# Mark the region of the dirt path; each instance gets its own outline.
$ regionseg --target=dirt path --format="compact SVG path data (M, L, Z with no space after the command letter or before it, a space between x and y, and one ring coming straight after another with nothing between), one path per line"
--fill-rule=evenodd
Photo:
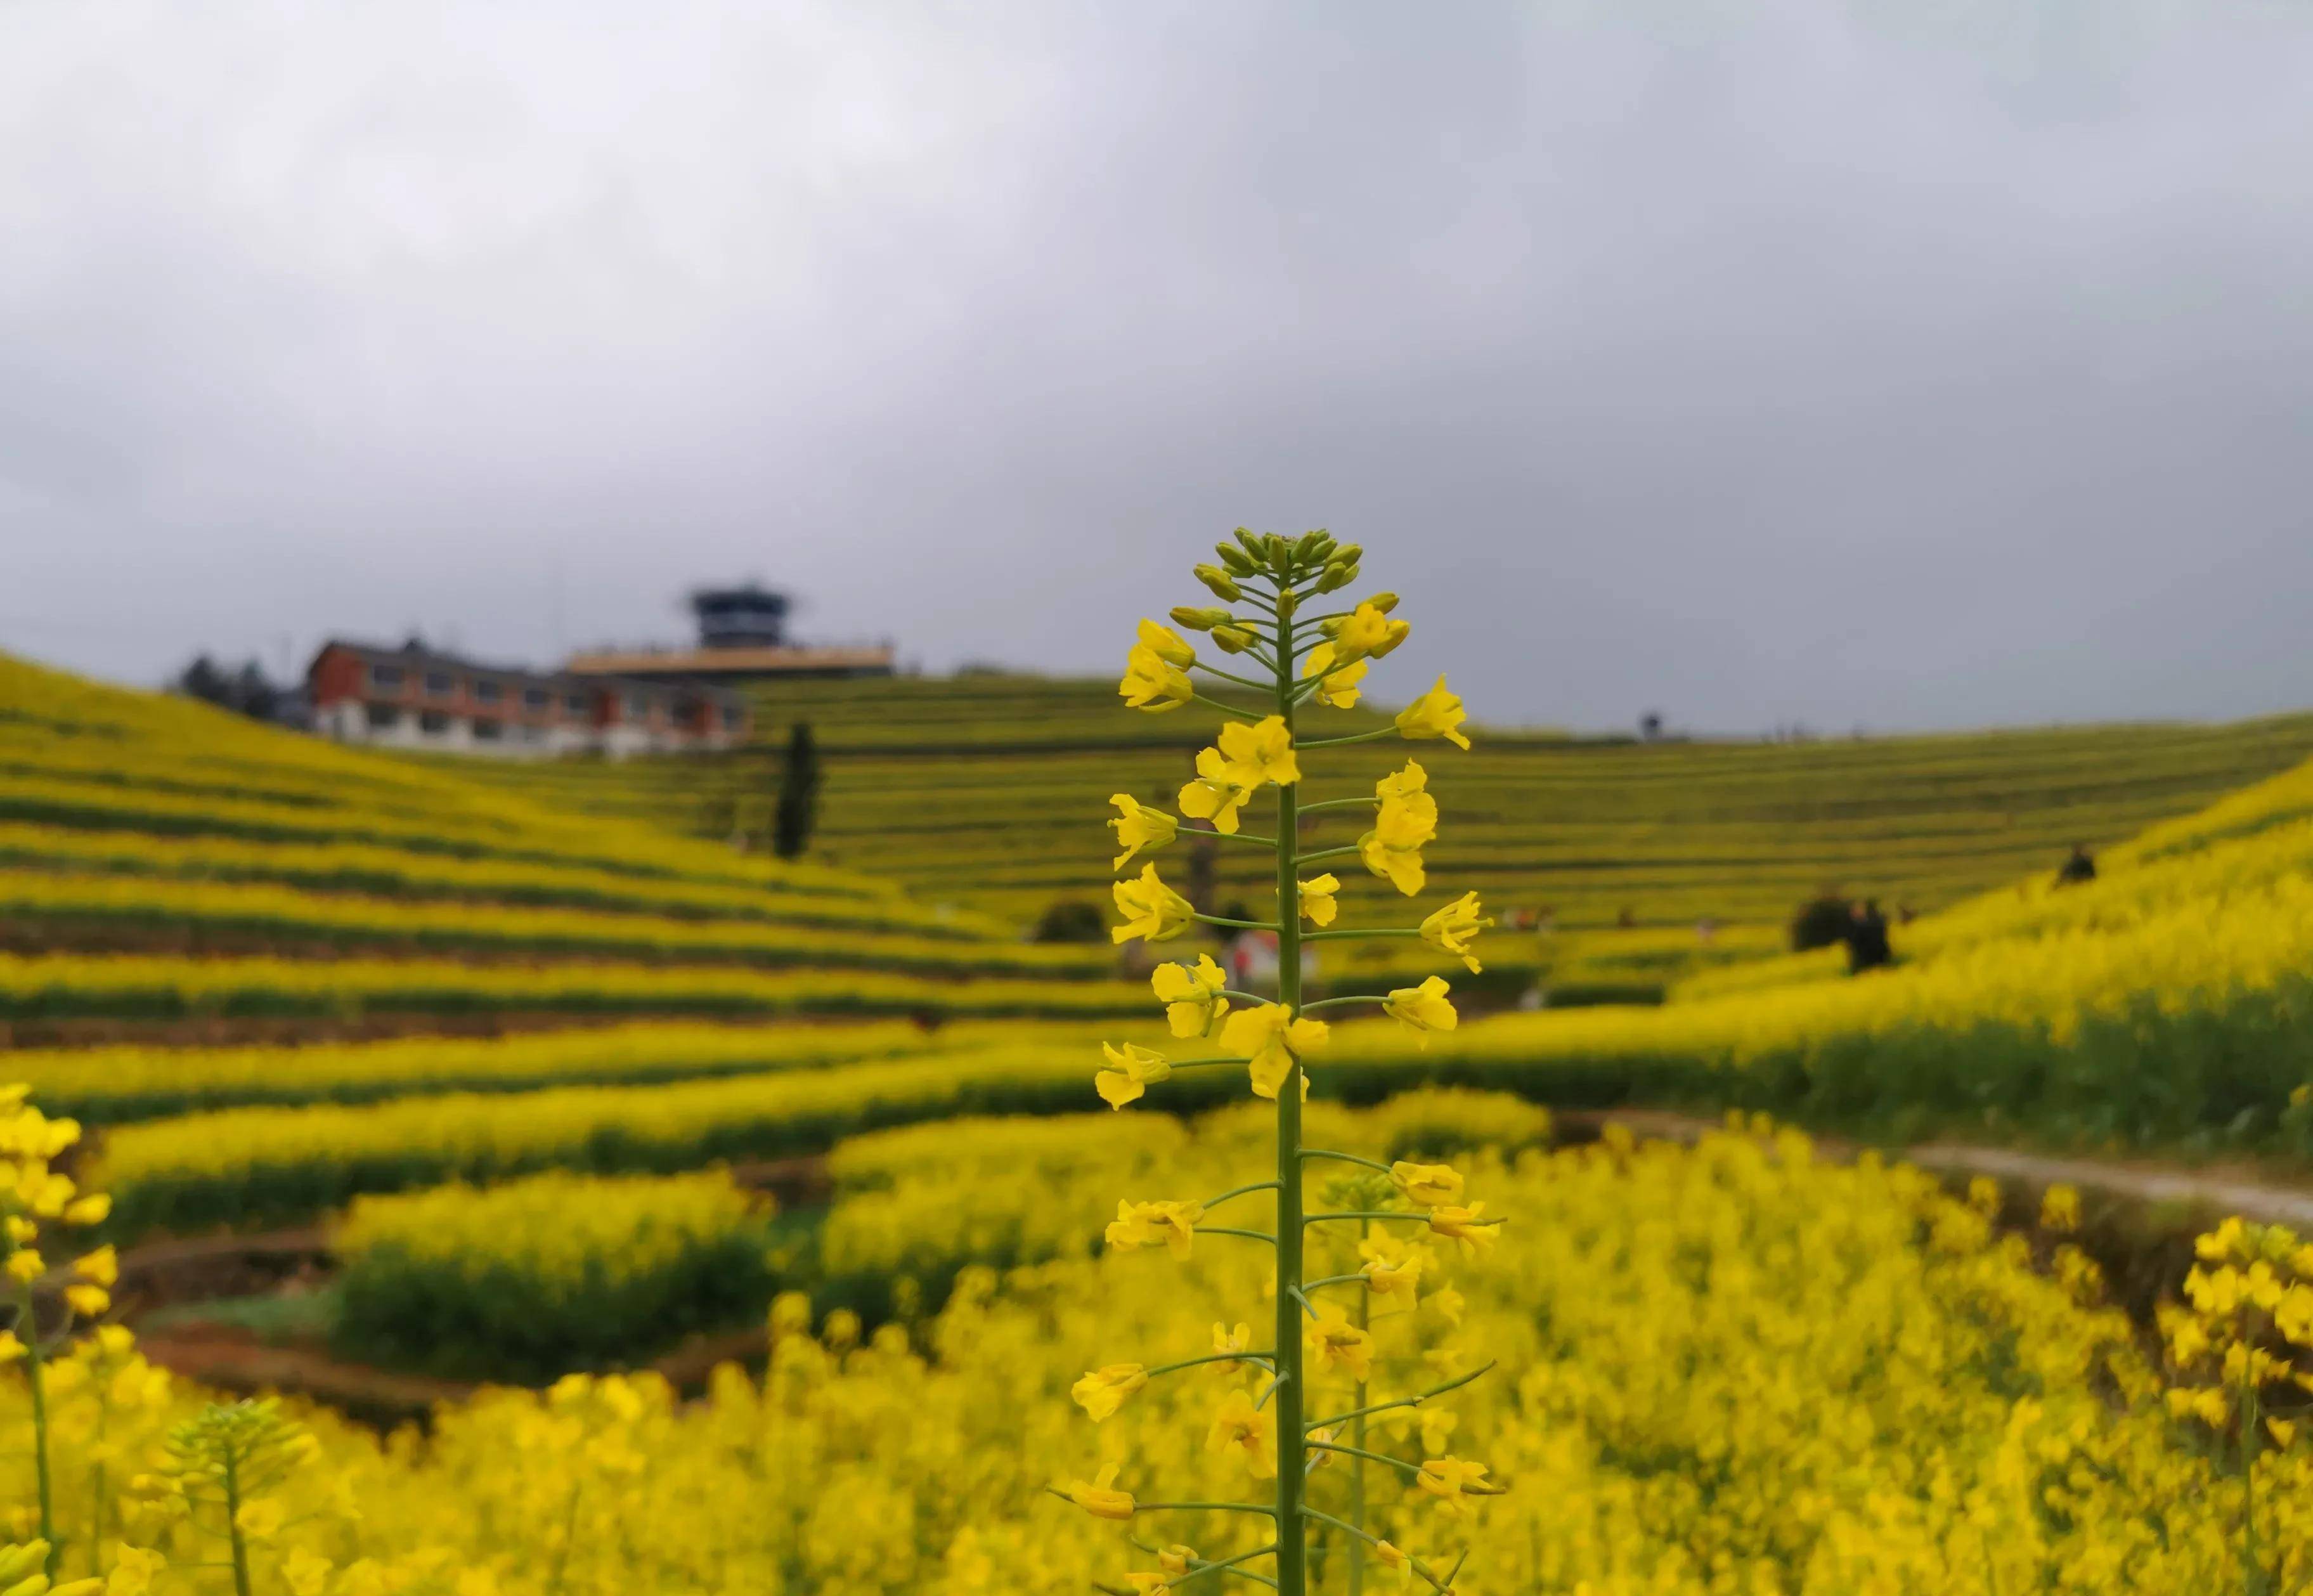
M2258 1172L2220 1165L2194 1168L2147 1160L2071 1159L2012 1149L1936 1141L1894 1151L1889 1159L1955 1177L1985 1176L2037 1191L2057 1183L2150 1210L2184 1211L2178 1215L2238 1215L2258 1221L2283 1223L2313 1235L2313 1178L2300 1186L2276 1182ZM1687 1143L1724 1126L1719 1120L1661 1110L1624 1109L1560 1112L1553 1116L1561 1128L1589 1138L1608 1123L1620 1123L1643 1136ZM1852 1160L1865 1145L1832 1136L1810 1136L1824 1155L1843 1162Z

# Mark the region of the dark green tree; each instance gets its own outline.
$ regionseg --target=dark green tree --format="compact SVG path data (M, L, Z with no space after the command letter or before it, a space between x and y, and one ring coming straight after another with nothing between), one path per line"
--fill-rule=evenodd
M791 860L800 857L806 847L814 824L821 770L813 734L807 722L798 721L792 727L784 758L780 784L773 817L772 851L779 859Z

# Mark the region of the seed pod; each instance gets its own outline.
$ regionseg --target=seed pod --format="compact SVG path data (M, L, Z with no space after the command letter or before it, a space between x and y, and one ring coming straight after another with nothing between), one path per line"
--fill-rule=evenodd
M1193 568L1193 574L1217 595L1234 603L1242 597L1242 594L1235 579L1228 571L1209 564L1200 564Z
M1209 631L1217 625L1223 624L1232 619L1231 611L1212 607L1175 606L1170 613L1170 620L1186 630Z

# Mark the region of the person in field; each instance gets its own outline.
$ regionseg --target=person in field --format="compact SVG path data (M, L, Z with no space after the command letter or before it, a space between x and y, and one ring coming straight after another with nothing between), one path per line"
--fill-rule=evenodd
M1891 966L1893 961L1886 919L1873 898L1854 903L1842 939L1848 952L1850 975Z
M2069 856L2056 873L2055 884L2058 887L2095 880L2098 871L2093 859L2083 843L2074 842Z

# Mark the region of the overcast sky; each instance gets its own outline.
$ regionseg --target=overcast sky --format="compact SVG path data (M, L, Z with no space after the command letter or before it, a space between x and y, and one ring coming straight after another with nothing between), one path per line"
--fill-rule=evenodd
M2134 716L2228 716L2313 704L2313 8L2212 0L1888 0L1884 4L201 4L11 0L0 7L0 647L125 681L156 681L197 648L302 658L321 636L426 634L490 657L546 661L576 644L684 637L687 586L752 575L797 593L806 637L894 639L905 660L1110 671L1136 616L1200 597L1183 569L1238 523L1364 542L1369 585L1398 587L1417 632L1384 692L1446 668L1482 719L1621 727L1649 708L1699 729L1899 727Z

